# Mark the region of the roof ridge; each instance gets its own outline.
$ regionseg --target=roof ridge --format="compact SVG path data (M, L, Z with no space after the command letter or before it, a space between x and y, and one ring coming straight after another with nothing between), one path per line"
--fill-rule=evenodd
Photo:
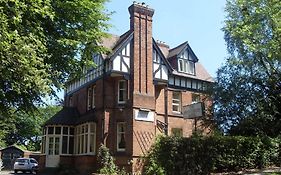
M186 41L173 48L169 49L169 52L182 46L183 45L188 44L188 41Z

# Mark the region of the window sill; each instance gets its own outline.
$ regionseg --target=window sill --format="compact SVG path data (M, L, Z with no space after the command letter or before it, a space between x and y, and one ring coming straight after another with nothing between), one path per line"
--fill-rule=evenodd
M172 111L172 115L179 117L183 117L183 114L180 112Z

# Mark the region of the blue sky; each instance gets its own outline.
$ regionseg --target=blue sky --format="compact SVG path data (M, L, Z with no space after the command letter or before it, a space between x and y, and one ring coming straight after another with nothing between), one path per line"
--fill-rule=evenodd
M225 0L175 0L171 1L165 0L144 0L136 2L144 2L155 10L153 18L153 35L154 39L166 42L170 47L174 47L186 41L188 41L191 47L201 62L210 74L215 78L218 67L220 67L227 55L226 46L221 29L223 27L223 23L225 16L224 10ZM112 0L105 5L108 11L114 12L109 23L114 26L108 31L111 33L121 35L129 29L129 15L128 8L133 2L133 0Z

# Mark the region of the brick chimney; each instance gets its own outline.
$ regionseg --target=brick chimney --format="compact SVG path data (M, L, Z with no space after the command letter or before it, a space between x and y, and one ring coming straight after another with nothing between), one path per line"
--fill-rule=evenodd
M132 73L134 81L133 82L134 106L146 107L139 104L139 97L141 97L142 104L148 100L153 100L154 96L153 73L153 63L152 48L153 50L152 43L152 17L154 13L154 10L150 8L144 3L138 3L134 2L129 8L130 16L130 30L134 31L133 57L133 60L131 61ZM154 105L150 107L153 108Z

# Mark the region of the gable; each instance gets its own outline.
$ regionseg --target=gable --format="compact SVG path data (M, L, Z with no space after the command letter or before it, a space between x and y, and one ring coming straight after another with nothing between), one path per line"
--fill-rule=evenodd
M130 36L121 43L120 44L116 50L112 55L109 60L107 68L107 71L125 73L130 73L130 65L132 46L132 41L133 35L128 35Z
M197 62L198 60L197 56L195 55L193 51L189 45L190 44L186 44L186 46L176 55L178 55L177 57L189 60L190 61Z
M156 42L153 39L153 78L156 80L168 81L168 75L171 70L170 66L168 62L161 51Z

